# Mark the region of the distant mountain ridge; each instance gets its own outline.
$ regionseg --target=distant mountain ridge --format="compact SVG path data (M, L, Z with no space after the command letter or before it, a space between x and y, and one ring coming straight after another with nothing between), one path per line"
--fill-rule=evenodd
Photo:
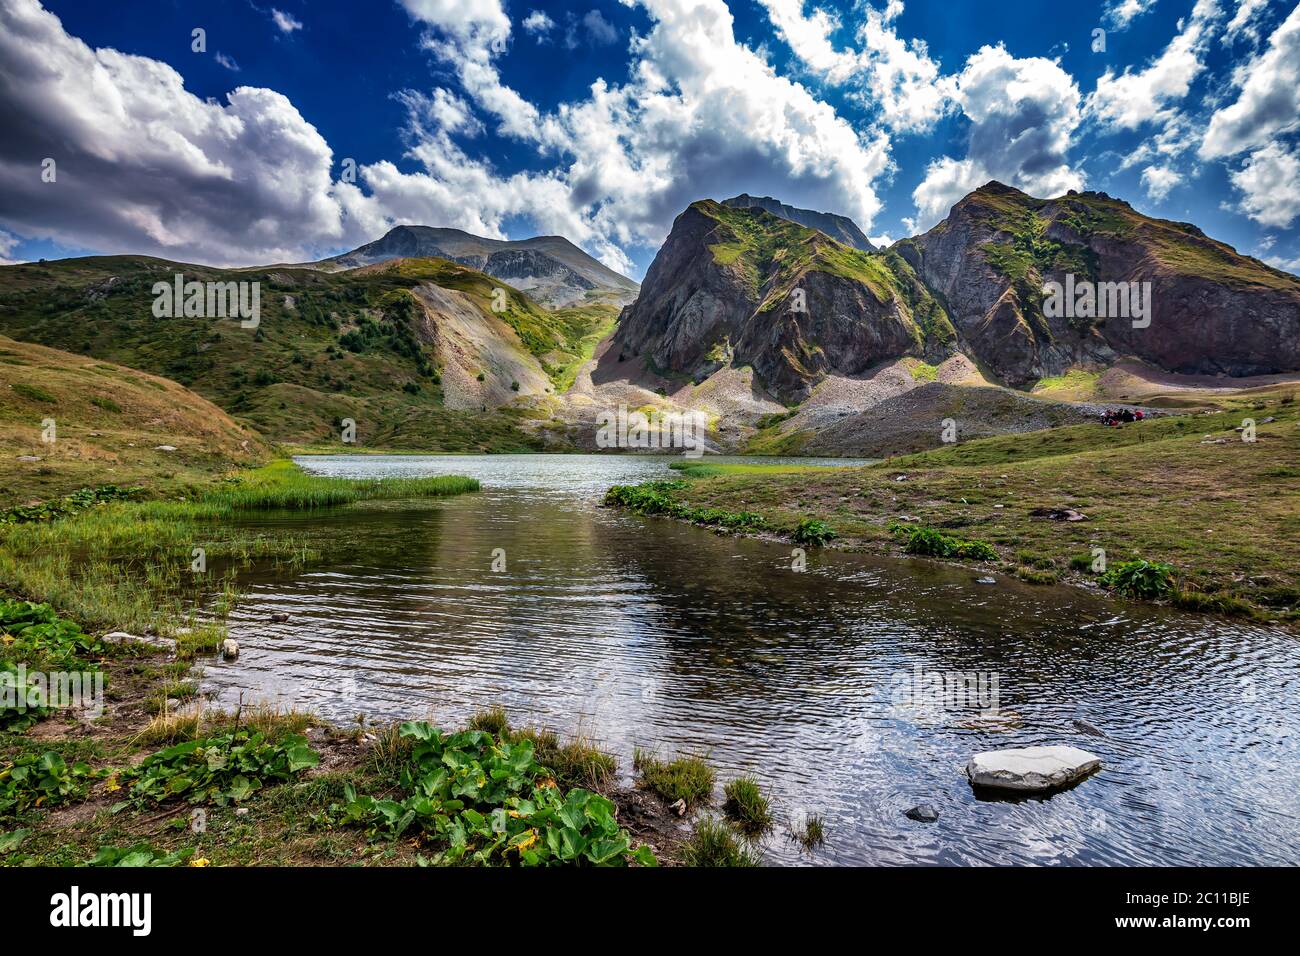
M1022 389L1077 367L1106 368L1129 356L1174 373L1248 376L1300 370L1300 278L1243 255L1189 224L1154 219L1103 193L1072 193L1052 199L1037 199L994 181L963 198L931 231L871 253L837 241L820 227L804 227L742 200L696 202L680 215L649 269L636 302L624 309L615 338L619 353L664 376L686 376L699 383L725 367L752 367L757 384L784 403L802 401L826 376L855 376L880 363L909 357L936 364L962 352L1003 384ZM1149 283L1150 321L1144 325L1124 316L1059 316L1044 308L1044 283L1064 281L1066 275L1089 284Z
M773 215L820 231L842 243L864 251L875 251L875 247L852 219L841 215L798 208L786 204L772 197L756 197L743 193L735 197L721 201L722 205L737 208L760 208Z
M395 226L380 239L316 264L324 267L355 268L400 258L439 257L463 264L497 278L528 294L542 304L553 308L600 300L623 304L632 300L639 290L637 283L607 267L562 236L542 236L519 240L499 240L479 237L461 230L415 225Z

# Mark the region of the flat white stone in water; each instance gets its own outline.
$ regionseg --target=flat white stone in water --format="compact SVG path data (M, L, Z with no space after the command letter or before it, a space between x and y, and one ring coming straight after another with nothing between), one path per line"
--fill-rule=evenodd
M1042 791L1064 786L1078 780L1100 768L1101 760L1089 752L1071 746L1042 746L977 753L969 762L966 769L971 782L977 786L1026 792Z

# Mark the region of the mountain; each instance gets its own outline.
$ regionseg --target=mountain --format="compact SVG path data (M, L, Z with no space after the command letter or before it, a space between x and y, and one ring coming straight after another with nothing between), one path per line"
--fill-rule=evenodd
M924 234L891 247L904 257L946 306L964 348L1010 385L1021 387L1079 365L1110 366L1123 356L1135 356L1163 370L1189 374L1259 375L1300 369L1300 278L1273 268L1207 236L1194 225L1155 219L1138 213L1128 203L1097 192L1072 193L1053 199L1037 199L993 181L959 201L946 219ZM1050 317L1044 307L1043 283L1065 283L1067 274L1092 283L1150 282L1150 324L1142 328L1126 317L1084 318Z
M646 275L638 299L624 310L615 339L621 358L636 357L657 375L703 381L724 366L752 366L757 385L785 404L802 401L828 376L856 376L881 363L910 357L937 364L962 352L992 381L1021 389L1076 368L1108 368L1127 356L1171 372L1241 376L1300 370L1300 279L1240 254L1188 224L1153 219L1102 193L1075 193L1044 201L992 182L956 203L948 218L921 236L901 241L882 252L864 252L754 206L696 202L680 215ZM1149 325L1126 316L1074 317L1045 306L1044 283L1086 283L1149 283Z
M566 387L595 344L590 340L611 326L618 307L604 302L550 312L497 278L445 259L396 259L339 272L281 266L228 270L139 256L111 256L0 266L0 333L174 379L275 440L303 442L338 440L341 419L354 419L360 443L456 451L517 450L541 447L513 406L522 399L545 399ZM202 316L154 317L153 285L172 282L178 272L189 282L259 282L261 313L257 329L242 327L239 319ZM504 311L493 311L495 290L505 288Z
M593 302L606 301L621 305L631 301L637 295L637 283L608 268L563 237L545 236L510 241L481 238L456 229L404 225L395 227L378 240L317 264L325 268L353 268L401 258L442 258L457 262L502 280L549 308Z
M755 197L743 193L738 196L722 201L722 205L741 209L755 207L781 218L818 230L842 243L864 251L875 251L873 245L852 219L843 216L792 207L772 197Z
M955 334L944 311L904 259L893 253L868 253L837 242L823 233L753 207L732 207L708 200L694 203L675 220L671 233L649 268L638 299L623 311L614 342L625 356L637 356L661 374L686 376L700 382L725 365L751 366L760 384L783 402L801 401L826 374L855 375L882 361L904 355L945 357L954 347Z

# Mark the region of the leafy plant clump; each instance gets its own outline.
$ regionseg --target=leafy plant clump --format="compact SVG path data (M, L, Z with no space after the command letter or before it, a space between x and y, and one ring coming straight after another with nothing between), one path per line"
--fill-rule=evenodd
M1171 565L1143 560L1135 560L1112 565L1101 577L1101 583L1122 595L1150 600L1168 596L1174 589L1174 569Z
M793 538L796 543L819 547L837 536L835 531L825 522L819 519L803 519L796 528Z
M17 600L0 600L0 692L0 731L23 731L48 714L46 690L36 679L35 673L29 673L26 680L21 680L19 665L25 665L29 671L85 672L98 670L98 663L87 658L102 652L104 648L98 640L84 633L75 622L58 616L49 605Z
M614 866L657 863L649 847L632 848L630 835L616 823L614 803L599 795L577 787L563 794L550 770L538 762L531 739L511 740L479 729L448 734L423 721L401 724L400 736L414 741L408 757L402 760L398 777L399 798L359 797L350 783L345 790L346 804L330 806L331 818L343 824L358 824L397 837L413 829L437 850L434 862L445 864L497 864L533 866L576 865Z
M89 867L128 868L148 868L171 867L186 864L194 854L194 848L186 848L171 852L156 849L149 844L142 842L126 848L102 847L85 865Z
M724 786L725 800L722 811L738 825L747 834L757 834L765 832L772 827L772 816L769 802L763 794L757 781L752 777L740 777Z
M21 755L12 761L0 764L0 819L33 808L51 807L85 796L87 782L100 775L87 764L80 762L70 764L57 752L50 751L41 754L31 753Z
M94 667L85 658L103 653L105 647L98 639L84 633L78 624L57 614L50 605L18 600L0 600L0 650L0 660L26 663L52 670Z
M263 733L240 730L218 736L185 742L154 753L135 767L121 771L114 778L113 787L128 787L128 798L112 807L115 813L130 806L164 802L183 798L194 804L209 802L222 806L243 801L272 781L288 781L294 774L318 765L319 756L301 735L290 735L271 743Z
M53 520L77 514L99 504L114 501L127 500L139 494L143 489L139 487L122 487L115 485L106 485L93 488L82 488L61 498L32 505L16 506L0 511L0 524L18 524Z
M766 526L765 518L753 512L734 512L717 508L695 508L674 498L671 493L689 487L690 482L683 480L658 480L631 486L613 486L607 492L604 501L605 506L620 507L641 515L662 515L727 530L756 530Z
M898 534L905 534L907 538L904 549L907 553L929 556L981 561L998 559L998 554L992 546L983 541L963 539L945 534L931 527L921 526L897 525L892 529Z

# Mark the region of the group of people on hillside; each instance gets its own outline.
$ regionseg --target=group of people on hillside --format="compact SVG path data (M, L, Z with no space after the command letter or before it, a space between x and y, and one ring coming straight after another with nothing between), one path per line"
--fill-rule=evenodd
M1134 410L1124 408L1117 410L1105 410L1101 416L1103 424L1108 427L1116 427L1124 423L1129 423L1143 420L1145 416L1141 410Z

